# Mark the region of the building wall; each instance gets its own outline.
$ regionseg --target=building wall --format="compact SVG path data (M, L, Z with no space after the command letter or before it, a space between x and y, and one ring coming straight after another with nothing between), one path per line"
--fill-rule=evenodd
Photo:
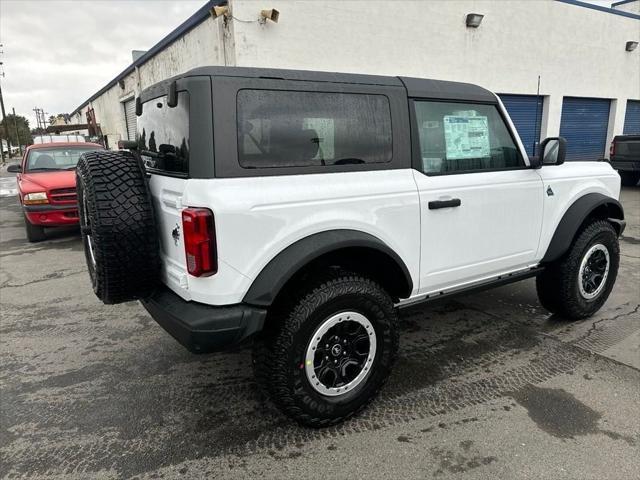
M94 108L97 120L100 125L102 132L107 138L109 147L116 148L118 141L127 139L127 134L123 102L139 95L140 91L160 81L199 66L208 65L224 65L224 55L222 49L222 42L219 37L223 26L212 18L209 18L139 67L124 78L124 87L116 84L100 96L81 108L74 117L78 123L86 123L86 111L90 108Z
M623 11L629 13L640 14L640 0L634 0L634 1L623 3L615 4L618 2L614 2L612 8L619 11Z
M317 3L300 0L270 0L267 5L280 11L279 24L266 24L234 22L235 58L238 66L278 67L425 77L476 83L498 93L536 94L538 74L541 78L540 92L545 98L542 137L558 135L563 96L594 97L617 99L608 137L621 133L627 99L640 99L640 51L625 52L625 42L640 37L640 20L550 0L513 0L506 2L486 0L414 1L327 1ZM265 2L252 0L232 0L233 16L243 19L255 19ZM478 29L466 28L465 16L471 12L486 15Z
M612 98L608 137L622 133L627 99L640 99L640 48L633 52L625 52L625 42L640 39L640 20L551 0L512 0L508 2L488 0L450 0L446 1L330 0L315 2L304 0L229 0L234 19L209 18L127 76L124 89L116 85L82 109L78 122L84 122L86 109L92 106L111 147L127 136L122 101L152 84L201 65L229 65L302 69L412 76L476 83L498 93L535 94L540 74L540 93L544 99L541 137L559 135L563 96ZM256 21L262 8L277 8L280 12L279 23ZM478 29L466 28L465 17L471 12L486 15Z

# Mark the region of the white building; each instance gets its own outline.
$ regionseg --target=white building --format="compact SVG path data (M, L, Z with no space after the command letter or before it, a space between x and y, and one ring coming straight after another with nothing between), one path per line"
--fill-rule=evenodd
M117 141L135 138L134 97L143 89L161 80L202 65L224 65L284 68L410 76L475 83L500 94L528 150L532 151L534 142L549 136L564 135L569 143L569 158L605 158L612 136L624 133L640 133L640 48L635 48L640 40L640 0L624 0L613 3L613 8L606 8L574 0L471 0L427 1L329 0L318 2L299 0L228 0L230 16L212 17L211 8L227 2L210 1L73 112L73 123L86 123L86 112L91 109L111 148L115 148ZM258 21L263 8L278 9L279 23ZM480 25L475 28L467 25L467 16L471 13L483 15Z

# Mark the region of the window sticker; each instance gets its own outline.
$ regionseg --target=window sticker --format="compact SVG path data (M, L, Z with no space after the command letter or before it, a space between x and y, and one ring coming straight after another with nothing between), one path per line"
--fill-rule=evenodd
M488 119L486 116L474 116L448 115L444 117L444 129L446 145L446 156L447 160L453 160L490 157L490 149Z

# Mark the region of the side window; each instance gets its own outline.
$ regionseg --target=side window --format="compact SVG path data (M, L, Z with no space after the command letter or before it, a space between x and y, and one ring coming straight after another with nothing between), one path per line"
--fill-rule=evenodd
M237 96L238 160L242 168L302 167L378 163L388 163L392 157L391 113L388 98L383 95L266 90L240 90Z
M136 137L140 154L147 168L177 174L188 174L190 144L189 129L189 93L181 91L178 95L178 105L172 108L167 105L167 97L163 96L144 103L142 115L137 119L137 130Z
M418 135L419 136L422 171L428 174L440 174L458 172L470 172L487 170L519 168L524 166L524 162L517 147L495 105L452 103L429 101L414 101Z

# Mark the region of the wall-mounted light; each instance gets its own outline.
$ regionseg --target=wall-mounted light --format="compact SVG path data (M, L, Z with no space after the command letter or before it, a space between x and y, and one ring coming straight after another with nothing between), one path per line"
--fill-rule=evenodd
M213 18L217 18L221 16L224 16L228 15L229 11L229 7L225 5L223 6L215 6L210 10L210 14L211 14Z
M483 19L484 15L475 13L469 13L466 17L466 26L472 28L478 28L480 25Z
M267 10L261 10L261 19L262 23L266 22L267 19L272 21L277 24L279 16L279 11L275 9L269 9Z
M626 44L626 48L625 48L627 52L631 52L635 50L638 46L639 43L636 41L627 41Z

